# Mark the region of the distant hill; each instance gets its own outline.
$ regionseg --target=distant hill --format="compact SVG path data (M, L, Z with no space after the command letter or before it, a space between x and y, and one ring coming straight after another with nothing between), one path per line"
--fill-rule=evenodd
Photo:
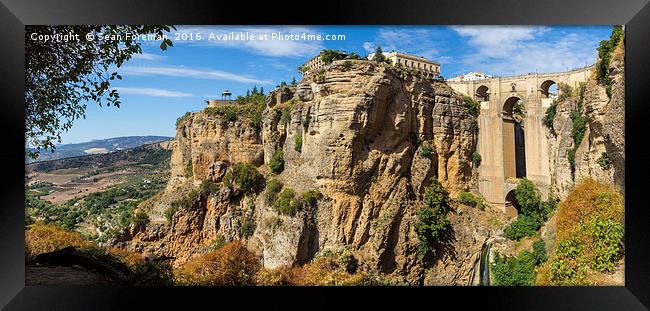
M144 145L158 142L171 140L173 137L157 136L129 136L125 137L118 137L91 141L82 143L58 145L54 152L42 151L36 160L26 157L26 162L28 163L52 160L95 154L101 154L132 148ZM27 150L32 150L34 149L27 148Z

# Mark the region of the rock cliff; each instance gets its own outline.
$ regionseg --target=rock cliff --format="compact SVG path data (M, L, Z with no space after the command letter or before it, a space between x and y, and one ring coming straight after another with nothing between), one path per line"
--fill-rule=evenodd
M613 53L609 66L612 83L610 96L607 93L606 86L598 82L595 73L584 86L584 91L574 90L570 96L562 96L557 102L556 114L553 123L553 129L547 129L547 137L549 141L550 167L554 168L551 172L553 189L560 198L564 198L573 187L575 183L586 177L590 177L602 182L618 185L623 191L625 186L624 175L625 147L624 136L625 83L624 78L624 44L621 42ZM586 119L586 129L583 137L577 148L574 143L572 134L574 121L571 116L574 110ZM575 147L574 167L570 164L568 155Z
M413 226L422 202L422 194L432 178L436 178L453 194L470 186L472 182L471 154L475 149L478 130L475 117L469 114L461 98L444 83L422 79L398 68L364 60L341 60L306 78L297 87L274 90L268 98L259 125L253 119L242 117L230 118L207 111L194 112L179 120L171 162L172 177L165 191L141 206L150 215L152 222L123 244L132 250L176 257L176 266L205 251L217 240L245 240L249 249L259 254L265 267L272 268L309 262L317 253L344 248L350 250L360 267L400 278L411 284L469 284L483 244L493 229L485 219L493 217L491 209L485 211L459 206L450 214L455 234L432 266L424 266L416 255L418 238ZM261 191L251 194L242 194L224 185L222 179L228 168L237 163L252 163L267 180L275 178L298 193L316 189L325 195L310 209L301 210L294 216L283 215L274 210ZM219 189L193 197L189 205L181 208L167 222L163 216L173 201L186 196L205 180L215 181ZM284 170L277 175L270 172L268 165L277 149L284 151Z

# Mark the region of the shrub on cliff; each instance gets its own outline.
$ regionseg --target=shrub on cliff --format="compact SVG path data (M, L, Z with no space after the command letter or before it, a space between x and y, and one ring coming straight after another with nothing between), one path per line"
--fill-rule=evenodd
M303 203L301 198L297 197L295 191L290 188L285 188L280 192L276 201L274 202L273 207L274 210L281 214L290 216L294 216L301 207Z
M166 219L169 223L171 223L173 216L178 210L178 206L174 205L171 206L165 210L164 215Z
M460 191L457 196L457 200L459 203L474 207L476 207L482 210L485 208L485 204L482 198L471 193L472 192Z
M255 285L255 276L260 268L259 260L239 241L234 241L227 244L215 251L201 255L192 259L182 266L177 275L177 282L181 285L220 286L246 286Z
M249 163L239 163L232 166L224 176L223 180L225 185L228 187L233 186L238 190L246 194L250 194L258 191L263 183L263 176L259 172L256 167Z
M135 228L140 230L143 229L149 224L150 220L149 216L144 212L143 211L139 211L134 214L133 220L133 224Z
M323 196L321 192L317 190L311 190L301 193L301 197L305 207L313 207L315 203L323 198Z
M265 192L265 197L266 201L268 204L272 204L277 198L278 193L281 191L283 187L283 183L276 179L271 179L266 183Z
M541 226L541 224L538 219L532 216L526 215L520 215L517 219L504 229L504 236L509 239L514 240L519 240L525 237L534 235Z
M467 109L468 113L473 116L478 116L480 109L480 103L477 101L468 96L463 96L463 101L464 105Z
M273 155L269 163L270 168L273 173L277 174L281 173L284 169L284 154L282 149L278 148Z
M445 238L445 234L451 230L451 223L447 218L447 214L450 208L449 196L447 191L437 179L432 179L432 184L425 189L424 198L424 207L418 213L418 219L414 226L416 232L419 240L418 249L418 257L422 259L434 253L438 244Z
M294 150L300 152L301 152L302 148L303 137L302 134L297 134L295 137L295 143Z
M472 163L475 168L477 168L480 166L482 159L481 155L476 151L475 150L472 154Z
M609 75L609 66L611 58L613 52L616 48L620 41L623 36L623 31L621 26L615 25L612 30L609 40L602 40L598 48L598 54L599 58L597 66L598 72L597 70L598 82L606 85L607 96L611 97L611 79Z
M553 101L549 107L547 109L543 118L543 124L552 131L554 131L553 124L554 119L557 111L557 102Z
M585 285L593 283L592 276L598 273L609 272L613 271L617 262L624 253L624 200L622 194L612 186L600 183L592 179L586 179L575 187L567 197L560 203L557 218L557 247L546 264L546 273L538 279L538 283L545 285Z

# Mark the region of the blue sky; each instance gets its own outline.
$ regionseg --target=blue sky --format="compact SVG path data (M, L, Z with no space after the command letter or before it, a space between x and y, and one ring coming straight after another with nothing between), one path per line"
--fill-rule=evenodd
M175 46L161 52L159 42L143 41L143 54L133 58L118 70L124 80L114 82L112 86L120 92L122 100L121 108L99 107L94 103L88 103L85 119L77 120L69 131L62 134L62 143L75 143L118 136L149 135L175 136L175 119L189 111L197 111L205 107L204 99L219 98L222 89L229 89L235 98L257 85L267 92L283 81L289 82L292 78L301 79L295 68L325 48L353 51L363 56L374 51L377 44L385 51L393 50L419 55L440 63L442 76L448 78L472 71L480 71L496 76L525 74L532 72L547 72L562 71L592 64L596 61L596 49L600 41L609 38L612 26L576 26L566 27L544 26L354 26L293 26L289 27L273 26L177 26L177 33L195 37L199 33L204 40L177 40L174 33L169 35ZM271 40L273 33L302 35L300 34L345 35L344 40L317 41L313 40ZM255 36L258 40L224 40L221 36L232 33L244 33ZM267 34L269 40L259 40L259 36Z

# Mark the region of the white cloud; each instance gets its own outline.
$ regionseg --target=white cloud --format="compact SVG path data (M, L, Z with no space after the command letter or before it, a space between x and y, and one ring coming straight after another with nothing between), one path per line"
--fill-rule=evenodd
M370 42L364 42L362 47L368 52L370 53L374 52L375 48L374 44Z
M153 88L129 87L114 87L114 89L123 94L143 95L147 96L164 97L173 97L177 98L184 97L192 97L193 95L188 93L161 89Z
M438 44L438 40L436 40L437 32L434 28L422 28L401 27L397 28L382 28L380 29L375 43L367 42L363 43L363 48L370 52L374 52L376 44L380 45L385 52L396 51L413 54L437 61L440 56Z
M280 34L284 36L292 34L300 36L304 34L308 35L320 33L305 27L237 27L190 26L188 27L178 27L177 33L181 34L194 35L200 34L203 40L184 40L174 41L175 44L198 44L203 45L235 48L244 50L261 55L275 57L310 57L319 53L324 47L321 41L312 41L300 39L296 40L289 40L271 39L271 35L275 33ZM242 33L254 36L255 40L234 40L228 37L231 34L238 35ZM268 35L269 40L259 40L260 35ZM220 40L209 40L210 33ZM171 39L177 37L172 34Z
M251 76L238 74L217 70L208 69L190 68L179 66L127 66L122 69L122 72L126 74L146 76L156 75L193 78L201 79L224 80L246 83L267 84L273 84L273 81L269 80L260 80Z
M596 60L596 49L598 42L597 38L583 33L573 32L553 32L552 37L548 27L508 26L461 26L452 28L462 37L467 38L468 45L472 50L460 59L467 71L481 71L498 76L527 74L533 72L553 72L569 70L593 64Z
M144 52L140 54L135 54L133 55L133 59L145 60L156 61L161 60L165 58L165 56L149 53Z

